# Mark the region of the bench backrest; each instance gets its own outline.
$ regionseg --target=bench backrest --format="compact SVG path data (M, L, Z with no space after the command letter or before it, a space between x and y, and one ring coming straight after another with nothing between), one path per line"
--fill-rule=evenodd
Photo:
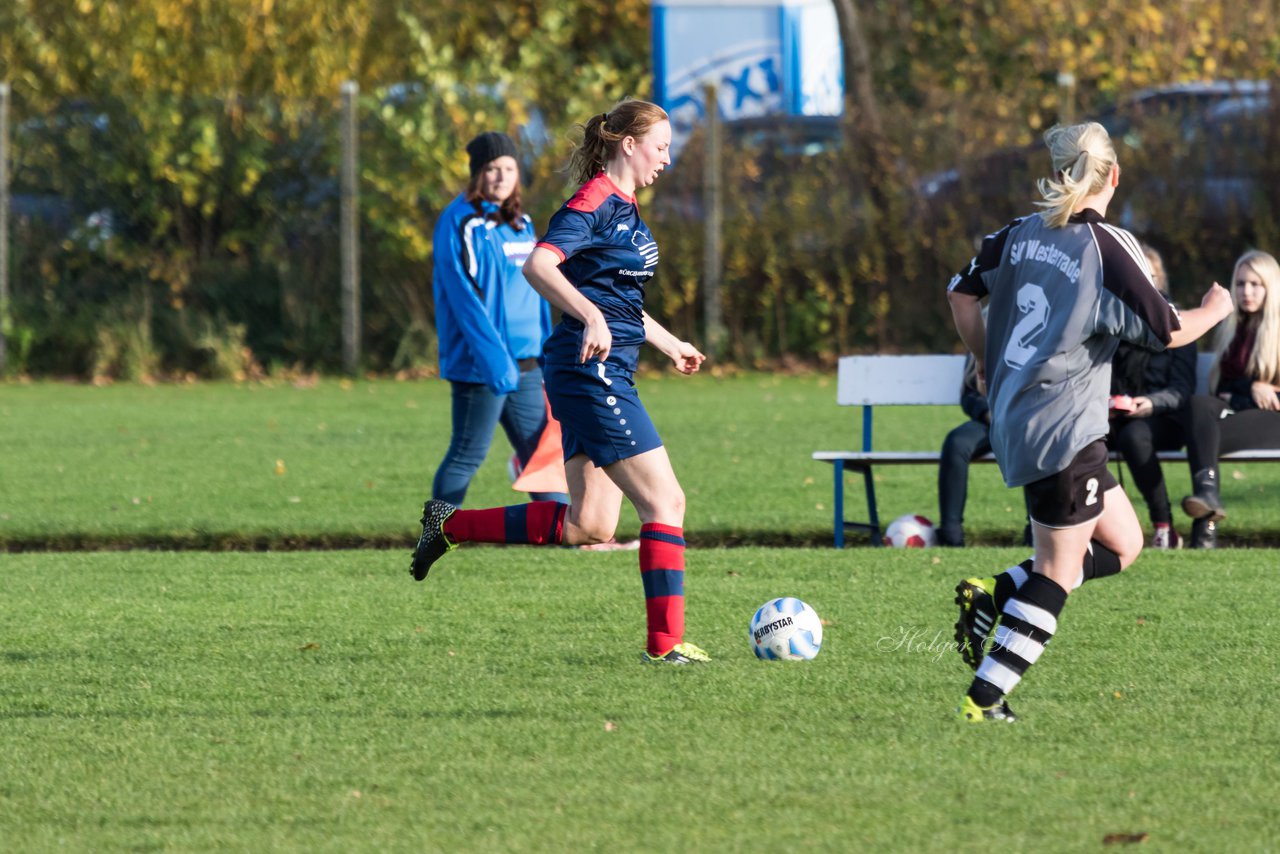
M1196 373L1196 383L1195 394L1208 394L1208 379L1214 362L1215 354L1211 353L1199 353L1197 358Z
M870 355L839 358L837 400L840 405L958 405L961 397L965 357L958 355Z
M965 357L960 355L868 355L841 357L838 363L837 402L841 405L958 405L961 398ZM1196 393L1207 393L1208 378L1214 359L1213 353L1200 353L1197 360L1196 373Z
M862 451L873 451L872 412L875 405L958 405L962 394L965 357L960 355L869 355L840 357L838 364L837 400L840 405L862 405ZM1200 353L1197 360L1196 373L1196 393L1205 394L1214 356L1210 353Z

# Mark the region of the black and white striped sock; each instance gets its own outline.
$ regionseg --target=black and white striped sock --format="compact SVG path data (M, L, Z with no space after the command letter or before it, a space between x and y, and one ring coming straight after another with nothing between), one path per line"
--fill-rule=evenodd
M995 577L995 589L993 597L997 610L1002 610L1007 602L1021 587L1034 570L1034 555L1026 559L1017 565L1009 568Z
M1046 576L1032 573L1004 606L1000 624L996 631L994 645L979 667L968 694L978 706L989 707L1013 690L1030 666L1036 662L1057 630L1057 619L1066 603L1068 592Z
M1072 587L1073 591L1086 581L1118 574L1121 570L1119 555L1104 545L1095 540L1091 540L1085 555L1081 573ZM1021 587L1034 571L1034 557L1030 557L1019 564L996 576L995 592L993 598L998 609L1002 610L1005 604Z

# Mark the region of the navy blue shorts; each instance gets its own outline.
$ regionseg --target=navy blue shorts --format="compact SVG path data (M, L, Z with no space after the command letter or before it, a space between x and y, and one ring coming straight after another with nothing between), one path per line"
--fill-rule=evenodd
M599 468L663 446L650 417L640 400L631 373L608 363L590 362L584 365L545 364L542 373L553 416L561 423L564 456L566 460L583 452Z

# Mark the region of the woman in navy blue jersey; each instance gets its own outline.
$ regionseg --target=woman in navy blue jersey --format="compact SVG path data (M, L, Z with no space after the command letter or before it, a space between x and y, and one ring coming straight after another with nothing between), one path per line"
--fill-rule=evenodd
M634 193L652 184L670 162L671 127L665 111L650 102L628 99L586 122L570 167L581 186L556 214L523 268L536 291L564 313L547 341L541 359L548 398L561 428L571 504L544 502L487 510L459 510L443 501L428 501L411 571L416 579L424 579L435 560L461 542L576 544L607 542L614 536L624 495L635 507L642 523L639 555L648 626L644 661L678 664L708 661L707 653L684 640L684 495L662 443L633 383L640 346L648 342L670 358L680 373L697 373L705 357L697 348L673 335L643 311L644 292L657 273L658 245L641 217Z

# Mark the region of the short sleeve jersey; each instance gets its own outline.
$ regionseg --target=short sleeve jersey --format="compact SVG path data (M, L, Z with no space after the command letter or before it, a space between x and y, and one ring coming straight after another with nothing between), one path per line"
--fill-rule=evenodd
M985 239L976 257L947 285L949 290L981 297L989 295L985 360L992 419L991 443L1007 485L1021 486L1063 471L1084 447L1108 434L1107 400L1111 377L1111 360L1120 339L1154 350L1163 350L1180 324L1177 313L1153 285L1148 264L1137 240L1126 230L1106 224L1099 213L1085 208L1061 228L1050 228L1039 215L1020 218Z
M635 371L640 346L644 343L643 306L646 286L656 273L659 250L646 224L642 221L635 199L623 192L602 172L586 183L556 212L539 244L561 257L560 268L569 281L601 310L613 338L608 362L629 371ZM549 363L577 364L581 350L582 323L566 313L546 343L543 354Z

